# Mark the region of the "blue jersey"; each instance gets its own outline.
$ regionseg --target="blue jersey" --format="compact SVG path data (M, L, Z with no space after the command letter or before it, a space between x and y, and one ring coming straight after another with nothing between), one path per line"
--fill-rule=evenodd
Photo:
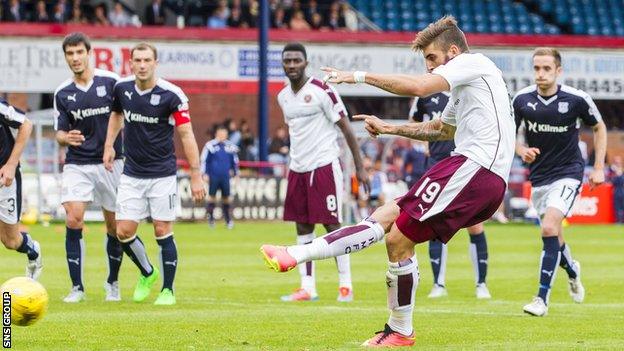
M4 166L10 157L15 144L15 140L13 134L12 129L19 129L25 119L25 114L21 111L7 104L6 101L0 99L0 167Z
M540 152L535 161L529 165L530 173L529 178L533 186L539 186L546 185L563 178L571 178L582 181L584 168L584 162L578 145L580 121L589 126L593 126L603 120L596 106L588 94L580 90L564 85L560 85L557 92L554 96L544 97L538 94L536 86L532 85L519 91L514 98L513 105L517 129L524 123L527 146L538 148Z
M228 140L221 142L215 139L213 139L205 144L201 154L201 168L203 173L208 175L211 178L230 178L230 171L232 171L234 175L238 175L238 165L239 161L237 156L238 148L235 144Z
M155 86L151 89L141 92L136 85L134 76L129 76L120 80L114 89L113 111L123 114L125 122L124 135L125 164L123 173L136 178L160 178L175 175L177 171L174 142L174 126L190 122L188 110L188 99L181 89L173 84L163 79L158 79Z
M116 74L105 70L95 69L92 81L86 86L77 85L71 78L65 81L55 90L54 97L55 130L62 131L79 130L86 140L79 146L67 146L66 163L71 164L98 164L103 162L103 154L109 119L111 111L113 89L119 78ZM121 140L119 137L114 144L117 158L122 158Z
M426 122L435 119L441 119L442 113L448 102L450 94L446 92L441 92L424 98L415 97L409 116L413 121L420 122ZM453 140L449 140L447 141L435 141L429 142L429 153L430 153L428 165L429 168L439 161L450 156L451 152L456 148Z

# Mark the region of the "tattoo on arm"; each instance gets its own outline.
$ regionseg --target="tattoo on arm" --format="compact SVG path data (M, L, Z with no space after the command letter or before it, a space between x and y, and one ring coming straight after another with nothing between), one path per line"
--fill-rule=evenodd
M395 127L393 134L413 139L425 141L430 141L449 140L453 138L455 130L454 127L443 123L439 120L419 123L412 123Z
M371 78L367 78L367 83L374 86L389 92L394 93L398 93L397 88L397 82L395 81L391 81L383 79L377 79L373 77L369 77Z

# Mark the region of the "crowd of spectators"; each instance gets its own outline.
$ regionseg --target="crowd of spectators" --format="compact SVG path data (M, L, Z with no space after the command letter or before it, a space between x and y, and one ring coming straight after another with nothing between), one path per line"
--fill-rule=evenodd
M205 27L213 29L232 28L254 28L258 26L260 7L258 0L214 0L210 1L194 0L189 1L177 0L153 0L143 9L134 9L122 1L74 0L39 1L27 0L6 0L0 10L0 19L5 22L68 23L123 27L149 25L147 26L174 25L181 27ZM316 30L325 31L343 30L354 31L358 30L358 21L356 13L345 0L270 0L269 4L271 28L304 31Z
M88 0L64 0L48 1L40 0L36 1L20 0L3 1L3 5L0 9L1 14L0 17L3 22L21 22L44 23L75 24L89 24L99 26L116 26L120 27L129 26L141 26L138 16L134 15L130 9L122 3L116 1L112 3L112 8L108 8L107 3L103 2L94 3Z

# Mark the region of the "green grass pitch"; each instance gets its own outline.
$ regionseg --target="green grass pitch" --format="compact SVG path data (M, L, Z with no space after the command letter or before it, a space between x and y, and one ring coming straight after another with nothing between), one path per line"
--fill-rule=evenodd
M145 303L133 303L130 297L139 272L129 258L125 256L120 277L123 301L119 303L105 303L102 285L107 273L104 251L104 226L99 224L88 225L85 236L87 245L85 276L87 301L76 305L63 303L61 299L69 291L70 285L64 255L64 226L54 224L49 227L32 226L29 231L42 244L45 266L41 281L51 295L49 309L44 319L29 328L13 327L12 341L14 350L319 350L358 349L360 343L382 328L387 318L385 281L386 259L384 246L379 244L352 256L352 269L356 301L349 304L337 303L337 275L333 259L317 264L317 286L321 301L306 303L282 303L278 296L289 292L299 284L297 271L281 274L270 271L264 266L258 248L263 243L290 243L294 241L294 225L280 222L267 223L239 223L229 232L221 222L212 230L203 224L177 224L175 230L179 253L179 264L175 287L178 301L176 306L153 306L157 288ZM580 261L587 294L585 304L574 304L567 293L565 272L559 269L547 318L536 318L522 314L522 307L537 291L538 267L541 245L538 228L530 225L485 225L490 253L488 284L494 299L478 302L474 297L474 276L467 249L468 239L464 230L450 242L447 275L448 297L437 300L426 299L432 280L426 245L419 245L417 252L421 274L415 310L416 347L423 350L624 350L624 231L622 226L577 226L566 228L566 236L574 257ZM0 255L0 281L24 274L25 257L3 249ZM158 249L149 226L142 225L139 232L148 249L151 262L158 263Z

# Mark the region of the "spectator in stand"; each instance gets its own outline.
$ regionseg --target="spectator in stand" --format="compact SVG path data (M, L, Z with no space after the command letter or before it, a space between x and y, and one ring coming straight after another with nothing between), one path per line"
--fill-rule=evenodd
M10 22L22 22L28 20L24 6L23 2L20 0L10 0L7 5L3 0L4 6L3 17L3 21Z
M38 0L36 4L35 14L33 17L33 22L40 23L48 23L50 22L50 18L48 14L45 1L41 0Z
M132 25L132 20L129 14L125 10L123 6L120 2L116 1L113 7L113 11L109 15L109 21L112 26L117 27L126 27Z
M304 14L305 18L308 23L313 23L313 20L314 14L320 14L317 1L315 0L309 0L307 6L305 7Z
M288 158L290 143L288 135L285 126L281 126L277 128L274 137L270 141L268 150L269 154L268 157L268 161L277 164L284 165L288 163ZM283 167L274 167L274 175L283 175Z
M255 154L255 139L253 134L246 120L241 120L240 125L240 135L241 133L239 152L239 159L245 161L252 161L256 159Z
M610 174L609 178L613 186L613 195L614 207L616 218L616 223L624 223L624 163L621 155L617 155L613 157L613 161L610 167Z
M165 14L164 7L161 0L152 0L151 4L147 5L145 12L145 25L164 25L166 20Z
M69 20L70 14L70 7L68 1L64 0L59 0L54 7L52 18L51 17L52 22L59 23L65 23Z
M74 24L84 24L88 23L88 22L85 16L84 16L80 6L74 6L72 9L72 14L70 19L67 23Z
M338 2L331 3L329 14L327 20L328 27L332 30L339 30L345 28L345 20L342 16L340 10L340 6Z
M293 0L290 6L284 6L285 10L287 8L285 18L286 23L290 23L296 12L303 11L303 9L301 5L301 1L297 0Z
M254 0L250 0L248 5L247 20L248 23L251 28L256 28L258 23L259 9L259 5L258 1Z
M229 14L229 9L221 1L218 7L214 11L208 20L207 27L213 29L222 29L227 27L228 16Z
M358 22L357 15L354 10L352 10L347 1L341 2L340 9L341 17L344 18L345 26L348 31L354 32L358 30Z
M271 28L280 29L286 29L289 27L288 26L285 20L285 12L284 8L280 6L272 13L271 20Z
M241 7L232 7L230 16L227 20L227 26L231 28L248 28L249 26L243 16Z
M312 14L311 21L311 28L314 30L325 30L328 28L323 25L323 19L321 14L317 12L316 12Z
M206 25L207 21L207 13L208 9L207 5L200 0L195 0L187 3L185 11L186 11L186 22L187 26L196 27L202 27Z
M107 8L105 4L101 3L95 7L94 14L93 24L97 26L109 26L111 25L107 17Z
M291 30L296 31L307 31L311 30L309 23L305 20L303 11L299 11L295 13L290 21L289 26Z
M236 121L230 118L229 118L225 120L224 124L228 130L228 140L232 143L238 147L240 147L241 133L238 128Z

